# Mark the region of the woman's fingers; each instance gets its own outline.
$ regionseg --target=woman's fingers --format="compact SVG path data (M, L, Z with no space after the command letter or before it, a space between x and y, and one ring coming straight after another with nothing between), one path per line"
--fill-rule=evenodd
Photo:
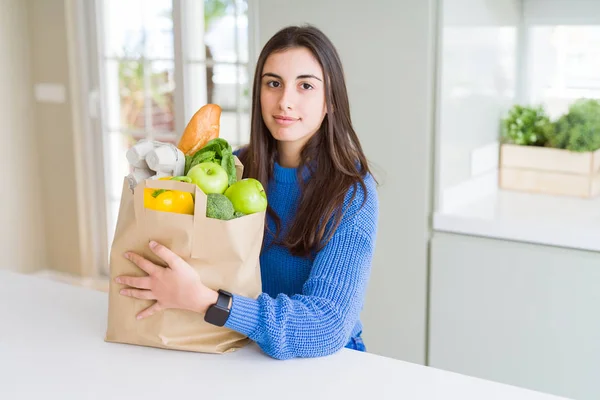
M131 252L127 252L124 256L129 260L138 266L142 270L150 275L153 275L159 272L162 267L158 266L150 261L139 255L135 253Z
M145 290L126 288L128 289L122 289L120 292L121 295L132 297L139 299L148 300L156 300L156 296L149 290Z
M183 260L175 253L165 246L158 243L154 241L149 242L149 246L154 253L168 264L171 269L176 269Z
M139 319L146 318L156 313L157 312L162 310L162 308L159 304L158 301L151 306L147 308L138 314L136 318Z
M143 277L120 276L115 279L116 283L124 284L131 287L135 288L144 289L151 289L151 280L149 276Z

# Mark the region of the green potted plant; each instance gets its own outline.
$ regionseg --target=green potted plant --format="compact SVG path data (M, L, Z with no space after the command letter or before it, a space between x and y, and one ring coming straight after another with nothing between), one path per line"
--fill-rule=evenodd
M568 112L559 118L554 125L554 129L548 136L548 145L553 148L564 149L575 152L593 152L600 149L600 101L593 99L580 99L571 105Z
M508 144L532 146L543 146L547 140L547 136L552 129L552 124L549 118L546 114L542 106L524 106L516 104L508 112L507 116L502 121L502 135L505 143Z
M592 99L581 99L574 102L566 113L555 121L551 121L540 106L534 107L515 105L502 120L502 133L500 161L499 186L504 189L557 195L567 195L589 198L600 194L600 102Z

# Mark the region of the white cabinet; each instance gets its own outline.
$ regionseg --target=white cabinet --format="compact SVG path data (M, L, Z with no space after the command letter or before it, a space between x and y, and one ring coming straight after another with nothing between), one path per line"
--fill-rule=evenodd
M600 398L600 290L600 253L451 234L435 233L431 245L429 365L442 369L578 399L596 399Z

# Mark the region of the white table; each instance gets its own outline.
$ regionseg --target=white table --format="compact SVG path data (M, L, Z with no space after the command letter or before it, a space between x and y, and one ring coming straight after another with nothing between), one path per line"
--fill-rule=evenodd
M35 277L0 271L0 399L12 400L23 399L138 399L151 400L200 399L205 400L226 399L381 399L540 400L559 399L553 396L374 355L345 349L329 357L280 361L269 358L254 344L231 354L215 355L167 350L104 342L107 311L107 294Z

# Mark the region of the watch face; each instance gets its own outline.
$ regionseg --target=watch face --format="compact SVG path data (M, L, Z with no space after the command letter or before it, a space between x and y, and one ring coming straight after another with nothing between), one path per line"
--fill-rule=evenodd
M217 326L223 326L226 322L229 316L229 310L220 308L213 304L207 311L205 315L205 321Z

